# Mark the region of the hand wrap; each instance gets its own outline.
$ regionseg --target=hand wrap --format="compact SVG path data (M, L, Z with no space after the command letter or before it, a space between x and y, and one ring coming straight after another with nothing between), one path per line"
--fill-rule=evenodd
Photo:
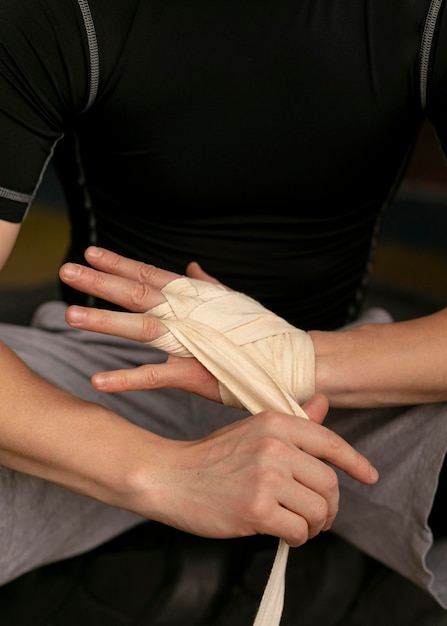
M254 414L266 409L275 409L303 417L307 417L299 405L314 394L314 348L310 336L263 307L260 303L241 293L230 291L219 285L184 277L171 281L162 289L166 302L151 309L147 312L162 320L169 332L148 343L169 353L184 357L194 356L217 378L223 404L244 407ZM279 626L283 608L285 588L285 574L289 548L284 540L280 540L270 576L253 626Z
M170 332L149 343L171 354L184 357L194 356L217 378L223 404L245 408L254 413L267 409L274 409L304 415L299 405L314 394L314 352L312 340L307 333L294 327L245 294L228 290L221 286L203 281L183 277L172 281L161 290L167 301L147 311L161 320Z

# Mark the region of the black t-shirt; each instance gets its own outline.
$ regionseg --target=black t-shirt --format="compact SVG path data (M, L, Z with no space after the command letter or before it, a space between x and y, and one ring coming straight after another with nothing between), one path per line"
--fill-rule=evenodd
M247 292L301 328L335 328L354 316L360 303L382 210L400 178L424 116L429 115L443 146L447 147L447 10L434 0L198 0L0 0L0 219L21 221L52 154L67 195L74 239L68 257L78 262L90 242L174 271L183 272L188 261L197 259L207 271L232 287ZM83 296L65 291L67 301L81 301Z

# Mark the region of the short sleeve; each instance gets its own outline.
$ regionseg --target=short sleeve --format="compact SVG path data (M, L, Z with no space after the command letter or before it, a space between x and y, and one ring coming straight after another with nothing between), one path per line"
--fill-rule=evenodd
M440 142L443 153L447 158L447 2L444 0L438 19L435 35L430 55L427 91L427 114L436 132L436 134Z
M0 0L0 219L16 222L22 221L56 144L73 118L84 108L88 99L90 73L88 43L79 3L74 0Z

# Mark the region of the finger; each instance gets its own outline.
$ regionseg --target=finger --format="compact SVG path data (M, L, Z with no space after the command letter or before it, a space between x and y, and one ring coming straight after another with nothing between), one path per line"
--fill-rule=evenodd
M291 547L297 547L306 543L309 538L309 526L306 519L298 514L283 506L274 498L267 497L264 502L252 502L250 497L241 513L242 519L242 529L241 536L246 535L268 535L282 539ZM226 534L222 536L231 536Z
M85 250L85 258L93 267L104 272L142 283L146 283L158 289L162 289L166 284L175 279L180 277L180 275L148 264L125 257L106 249L93 246L91 246Z
M283 539L290 547L295 548L305 544L310 537L309 526L305 518L288 511L281 516L286 519L281 519L281 526L276 526L276 528L282 528L284 529L279 538ZM267 534L275 535L275 528Z
M158 338L167 332L167 329L159 319L150 315L111 311L103 309L96 309L74 305L67 308L65 316L68 324L73 327L84 330L99 332L105 334L118 336L140 342L145 343Z
M165 301L165 297L159 289L148 284L89 268L80 264L66 263L60 268L59 275L61 280L75 289L113 303L123 308L136 312L143 312Z
M315 524L311 519L313 515L312 507L303 506L301 509L302 514L290 507L279 504L279 506L274 506L270 503L266 514L261 516L253 525L255 529L256 533L273 535L283 539L292 547L297 547L301 546L324 529L324 524L320 522ZM304 492L300 496L305 499Z
M211 283L216 284L222 285L222 283L212 276L205 272L197 262L190 262L187 266L186 271L186 275L190 278L192 278L206 281Z
M337 488L331 491L329 498L306 486L300 482L296 482L294 489L284 496L279 497L280 504L292 512L306 520L307 526L307 538L311 538L315 536L323 530L327 530L330 526L338 511L339 497L339 492Z
M331 467L322 461L300 451L301 456L296 456L293 471L293 476L296 482L302 489L306 489L306 499L294 502L292 510L305 517L313 528L318 532L329 529L338 511L339 505L339 491L337 475Z
M219 402L220 396L216 379L193 358L181 358L172 357L164 364L146 364L134 369L127 369L96 373L91 379L92 385L98 390L109 393L116 392L155 389L168 388L179 388L185 391L192 392L212 400Z
M304 411L310 420L314 422L319 424L323 423L328 411L329 405L327 398L323 394L319 393L320 394L316 394L302 405Z
M288 475L285 482L281 481L281 495L277 496L281 505L302 516L309 522L309 532L313 535L329 528L338 511L339 501L339 489L337 476L333 468L323 461L291 445L280 453L282 461L282 468L288 468Z
M308 420L302 420L299 430L296 433L296 440L295 445L309 454L319 459L323 459L340 469L353 478L365 484L374 484L378 479L378 472L372 465L369 460L356 450L341 437L331 430L325 427Z

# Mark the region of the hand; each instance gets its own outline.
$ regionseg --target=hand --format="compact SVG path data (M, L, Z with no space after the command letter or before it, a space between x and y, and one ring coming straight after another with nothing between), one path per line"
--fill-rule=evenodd
M339 495L336 474L325 462L331 463L361 482L372 484L377 480L377 473L366 459L339 437L319 424L276 411L264 411L255 416L242 420L195 442L170 442L165 448L159 472L162 478L161 496L163 500L157 512L149 511L147 516L198 534L219 537L266 533L283 538L291 545L299 545L308 538L329 527L337 512ZM165 302L160 290L178 275L126 259L107 251L88 249L85 256L94 269L68 264L61 269L61 278L75 287L139 313ZM110 385L107 390L129 389L129 380L143 380L142 387L180 386L218 400L216 380L194 359L170 357L165 366L145 366L136 372L108 373ZM140 341L165 333L164 323L153 316L71 307L67 310L67 319L72 326L123 336ZM322 421L327 411L327 401L321 397L304 406L311 420ZM148 379L141 375L143 369L152 372ZM103 388L95 376L96 387ZM154 486L150 476L147 483ZM67 270L74 270L74 276Z
M204 536L220 538L264 534L283 538L291 547L300 545L323 530L328 530L338 510L339 494L336 473L325 461L337 466L361 482L372 484L377 480L377 473L365 458L337 435L319 424L323 420L327 410L327 401L321 394L305 404L304 408L311 419L307 420L273 411L263 412L227 426L198 441L190 442L169 442L163 453L161 472L164 487L162 491L160 509L162 513L154 517L158 520L186 531ZM147 484L154 490L153 481L149 478Z
M312 341L307 333L292 326L248 296L202 280L190 279L120 257L107 251L88 249L87 259L100 270L105 270L96 285L94 273L78 266L77 288L114 301L135 311L147 312L130 318L123 314L96 312L96 319L91 313L86 324L87 312L80 309L68 310L67 322L85 329L109 332L154 345L171 354L184 357L195 355L218 380L220 393L226 404L248 408L253 414L269 407L302 415L299 403L310 397L314 390L314 351ZM131 373L132 383L123 371L117 374L119 381L125 379L126 388L148 388L147 370L137 370ZM73 266L65 266L61 272L62 279L68 281L67 270ZM182 375L181 371L170 369L175 381ZM100 262L90 259L92 252L99 253ZM94 379L96 384L107 380L107 376ZM157 368L150 367L151 376L158 375ZM129 279L125 282L117 281L117 276ZM138 297L128 302L129 296L135 293ZM182 369L186 363L178 363ZM206 397L218 398L205 393Z
M148 342L165 334L167 329L159 318L145 314L147 310L166 301L160 290L169 282L180 277L180 275L122 257L107 250L93 247L86 249L85 258L94 269L71 263L64 264L60 271L60 279L76 289L114 303L125 309L142 315L76 306L72 306L67 309L66 320L73 327L122 337L141 342ZM97 373L92 378L92 386L104 392L114 392L175 387L220 402L221 399L216 378L194 358L185 358L169 355L166 363L156 364L146 364L134 369L126 369ZM201 272L196 264L191 264L192 271L211 282L219 282Z

